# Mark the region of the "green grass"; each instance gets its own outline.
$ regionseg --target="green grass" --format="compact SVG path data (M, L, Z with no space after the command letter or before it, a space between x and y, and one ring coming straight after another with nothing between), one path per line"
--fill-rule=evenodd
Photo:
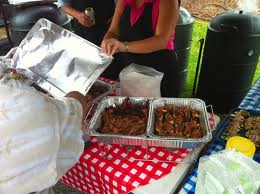
M200 45L198 41L202 38L206 38L206 34L207 30L208 22L200 21L195 21L193 31L193 35L192 39L193 39L189 62L187 80L185 90L183 94L183 96L187 97L191 97L192 96L192 92L193 86L196 70L197 62L198 58L199 50ZM259 62L253 79L253 84L256 80L260 75L260 60Z

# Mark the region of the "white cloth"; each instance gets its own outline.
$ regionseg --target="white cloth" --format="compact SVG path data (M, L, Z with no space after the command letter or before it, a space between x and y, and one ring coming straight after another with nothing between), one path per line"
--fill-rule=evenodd
M56 99L48 97L29 86L23 85L19 81L2 79L0 82L0 194L25 194L33 192L40 192L56 184L60 177L76 163L81 155L84 147L80 126L82 117L82 108L80 102L74 99Z

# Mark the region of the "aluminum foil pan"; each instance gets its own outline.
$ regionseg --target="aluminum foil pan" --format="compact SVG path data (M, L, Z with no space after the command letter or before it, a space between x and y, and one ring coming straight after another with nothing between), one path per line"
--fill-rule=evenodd
M149 136L148 146L153 146L166 147L183 148L191 148L196 147L203 143L209 142L212 138L212 134L209 126L209 122L205 104L203 100L192 98L160 98L162 99L157 99L152 101L151 106L151 112L149 115L148 130L147 132ZM161 136L157 135L154 133L155 129L154 130L155 116L155 110L159 107L160 107L166 104L170 104L176 106L184 106L196 109L200 112L200 125L203 131L204 136L201 138L180 138L169 136Z
M102 52L101 48L84 39L61 27L45 19L40 19L33 27L21 43L13 55L12 68L21 69L23 74L54 97L61 97L71 91L77 91L85 95L95 81L111 62L114 58Z
M96 107L99 102L105 97L109 95L114 89L114 86L101 80L96 80L94 84L93 84L91 88L86 96L85 96L88 102L88 104L86 108L87 110L87 112L84 119L84 123L83 125L84 131L86 131L91 118L95 112ZM103 91L102 92L101 94L95 97L90 100L87 96L88 95L91 95L92 88L98 88L101 87Z
M109 134L102 133L98 132L99 127L100 129L101 123L101 114L105 109L107 107L118 105L122 104L126 97L105 97L99 104L95 113L90 122L88 133L90 136L94 136L104 143L112 144L133 145L145 145L146 143L146 138L147 134L146 133L142 135L134 136L125 135ZM140 97L130 97L130 102L131 102L135 104L142 104L149 100L148 98ZM149 109L151 108L149 105Z
M88 94L86 95L90 94L91 89L96 88L100 88L98 87L103 88L101 89L105 91L101 93L101 94L94 98L89 101L88 104L91 104L96 103L100 101L105 97L111 92L112 92L113 89L114 91L114 86L111 84L105 82L101 80L96 80L92 86L91 87Z

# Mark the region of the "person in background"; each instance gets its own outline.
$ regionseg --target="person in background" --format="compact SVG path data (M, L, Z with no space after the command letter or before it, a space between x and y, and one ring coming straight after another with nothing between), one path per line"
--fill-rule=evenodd
M175 97L179 95L175 87L179 84L178 75L178 66L174 49L174 37L176 24L178 19L179 11L180 1L176 0L117 0L115 12L110 26L108 31L104 37L101 46L104 52L110 55L114 55L114 60L110 66L106 70L102 75L112 79L118 79L119 74L122 69L131 63L152 67L158 71L163 72L164 76L161 85L161 95L167 97Z
M0 164L1 168L0 173L0 194L27 194L35 192L46 193L54 193L49 188L56 184L61 177L77 162L83 151L84 147L84 143L82 138L81 123L86 111L87 103L83 95L77 92L71 92L61 99L55 99L37 91L33 88L13 79L9 80L4 76L0 81Z
M107 30L111 22L115 7L115 3L114 0L58 0L58 5L61 9L63 11L69 15L73 17L72 27L76 34L97 45L101 44L103 37ZM85 15L85 9L88 7L93 8L94 12L95 22L89 16Z

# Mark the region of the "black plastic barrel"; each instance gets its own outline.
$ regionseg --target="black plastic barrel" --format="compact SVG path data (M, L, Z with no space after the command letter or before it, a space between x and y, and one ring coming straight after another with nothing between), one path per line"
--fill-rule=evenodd
M212 105L215 111L221 113L228 112L232 109L237 107L250 89L259 58L260 48L260 17L255 15L252 13L247 13L240 11L227 11L218 15L213 19L208 27L202 62L197 90L197 97Z
M39 19L44 18L60 26L69 30L71 30L71 25L70 20L71 20L68 16L58 9L57 5L52 3L48 3L46 4L42 4L32 5L24 7L15 8L15 9L11 18L10 23L10 29L11 37L12 41L15 46L19 45L20 43L31 29L34 25Z
M177 84L176 85L178 92L179 96L181 96L184 90L187 77L188 68L190 52L192 41L192 35L194 23L194 19L185 8L181 7L180 6L179 18L176 26L175 39L175 51L177 55L178 75L178 79L179 83Z

